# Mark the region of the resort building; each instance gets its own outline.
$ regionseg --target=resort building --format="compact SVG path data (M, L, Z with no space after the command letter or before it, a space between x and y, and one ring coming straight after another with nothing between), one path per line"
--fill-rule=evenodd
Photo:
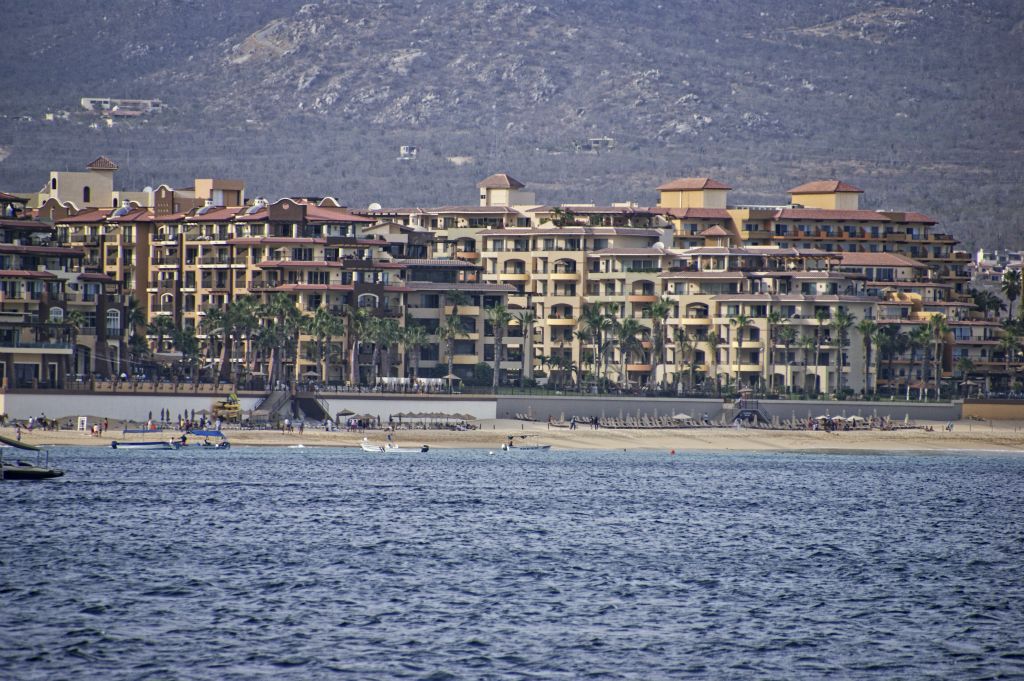
M782 205L732 205L729 185L709 177L678 178L658 186L658 205L539 204L524 183L502 172L478 182L478 205L350 210L333 198L248 199L240 180L197 179L191 187L119 192L112 187L116 164L101 156L79 178L55 173L47 190L32 199L1 203L6 218L21 222L32 212L43 229L29 236L34 248L60 249L46 265L62 272L68 293L105 287L109 308L125 314L122 291L142 314L127 335L144 333L155 362L184 362L184 335L205 348L204 369L249 385L308 382L342 385L425 376L451 381L472 378L496 359L501 335L501 383L537 378L580 387L706 392L742 388L811 394L884 390L933 394L941 380L988 390L1011 389L1019 351L995 317L977 307L969 285L972 260L924 214L862 208L862 190L839 180L812 181L791 189ZM268 348L267 330L287 320L264 318L253 329L225 327L224 317L235 305L286 300L297 316L284 340ZM72 367L54 378L82 372L116 372L110 366L97 368L96 354L125 363L125 326L107 325L94 341L84 333ZM20 368L21 382L48 378L47 362L39 359L37 372ZM495 329L491 317L503 305L512 314L506 330ZM326 332L314 318L338 320Z

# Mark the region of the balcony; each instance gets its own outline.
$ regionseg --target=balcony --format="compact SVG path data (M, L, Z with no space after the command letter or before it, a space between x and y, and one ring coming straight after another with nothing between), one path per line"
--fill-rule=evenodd
M468 316L478 316L481 311L481 307L474 305L458 305L458 314ZM444 315L452 315L455 311L455 306L449 305L445 305L444 310Z
M10 353L28 350L38 351L42 354L47 354L70 355L72 351L70 344L50 341L44 342L23 341L17 338L6 341L0 341L0 353Z
M500 281L505 282L527 282L530 278L530 274L525 272L499 272Z
M455 258L458 259L470 261L475 261L479 259L481 255L479 252L473 251L457 251L453 254Z
M453 357L453 365L475 365L480 362L480 357L475 354L455 354Z
M652 370L653 366L652 364L627 364L626 366L627 372L638 373L648 373Z
M561 272L555 271L548 274L549 280L556 281L569 281L576 282L580 280L580 276L579 272Z
M654 294L631 294L626 297L628 303L653 303L658 300L658 296Z
M232 264L231 259L225 255L217 255L213 256L201 256L198 260L199 265L228 265Z
M576 322L574 318L568 317L548 317L547 322L549 326L574 326Z

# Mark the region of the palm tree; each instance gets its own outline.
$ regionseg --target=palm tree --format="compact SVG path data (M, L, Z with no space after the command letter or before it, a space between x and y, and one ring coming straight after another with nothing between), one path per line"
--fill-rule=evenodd
M802 351L802 359L804 383L804 391L807 391L808 366L811 353L814 353L815 365L816 370L815 375L814 388L816 395L820 388L820 378L817 374L818 360L818 352L819 344L817 333L815 336L803 335L798 344Z
M1020 297L1022 290L1022 276L1020 270L1007 269L1004 273L999 286L1009 302L1008 316L1011 320L1015 318L1014 309L1014 302Z
M402 336L402 329L397 319L391 318L384 318L379 320L377 333L381 349L381 371L385 376L390 377L393 371L393 350L400 343Z
M706 356L709 374L715 384L716 395L720 395L720 384L718 378L717 364L718 362L718 345L722 342L716 331L710 331L706 334L705 343L707 351Z
M198 383L198 376L200 345L194 328L190 326L186 326L181 331L175 331L173 339L174 345L178 351L182 354L183 361L190 369L190 379L193 384Z
M781 325L785 323L786 319L779 311L772 311L767 314L766 321L767 340L766 351L766 362L769 373L769 389L773 394L775 391L775 378L774 345L777 340L777 331Z
M871 391L870 378L870 370L873 366L872 361L872 346L878 331L878 325L871 319L864 319L856 324L856 329L861 335L862 343L864 351L864 392L865 396Z
M314 338L314 344L318 367L320 384L328 383L330 376L329 366L331 338L342 334L344 330L343 321L326 307L321 306L311 317L306 317L304 331Z
M844 377L843 366L844 349L849 346L849 332L856 320L853 314L841 307L829 323L830 329L833 334L833 344L837 345L836 372L836 395L843 395L843 381Z
M792 390L792 373L790 364L788 359L790 346L796 341L798 333L796 328L789 326L784 326L778 330L778 341L782 344L786 358L786 367L787 371L786 382L787 391Z
M523 335L523 343L522 370L520 378L521 387L525 387L526 381L533 379L533 327L537 320L536 313L532 310L524 310L515 314L515 318L519 323L521 327Z
M470 297L462 291L457 289L453 289L445 292L445 296L447 303L453 307L452 314L458 316L460 307L464 307L469 305L471 301Z
M929 319L928 326L931 337L931 341L934 345L934 351L933 355L934 367L933 374L935 382L935 394L936 400L941 399L941 382L942 348L946 340L946 336L951 332L944 316L936 314Z
M648 382L653 385L657 379L658 368L662 367L662 377L658 384L659 390L664 389L664 379L667 372L664 368L667 341L665 331L666 327L664 321L674 312L675 304L672 300L663 297L651 304L650 311L652 322L652 332L651 330L653 356L652 367Z
M922 325L914 329L909 335L908 348L910 352L910 359L909 372L907 384L906 399L910 401L911 383L915 367L917 351L928 346L930 339L930 334L926 326ZM921 397L923 387L919 392L919 400Z
M581 314L577 322L581 332L585 334L593 342L595 362L595 373L601 378L599 368L601 363L604 346L604 340L611 328L612 321L605 313L598 304L583 304ZM607 362L605 362L605 377L607 374Z
M214 356L218 356L218 379L224 370L221 350L226 344L225 339L227 335L226 310L219 308L212 308L207 310L200 321L199 330L205 335L206 339L204 346L206 364L213 364Z
M157 337L156 348L156 352L163 352L165 338L174 332L175 328L173 318L169 316L163 315L154 318L152 322L147 325L147 333Z
M377 380L380 374L381 349L386 332L382 324L383 320L375 316L369 315L364 326L364 330L363 337L372 343L373 348L371 358L369 383L372 390L377 384Z
M897 326L888 326L883 329L885 340L883 344L887 352L888 364L888 375L891 387L891 392L894 397L898 393L898 388L894 370L894 364L897 357L903 355L908 351L910 344L910 338L908 334L899 330Z
M976 369L974 363L969 357L963 356L956 361L955 368L959 373L960 385L962 385L968 382L970 374ZM969 397L969 384L968 386L968 390L966 391Z
M457 304L453 309L453 313L444 317L439 325L437 333L438 337L445 345L446 356L447 356L448 377L453 376L454 356L454 343L457 338L465 337L466 333L463 329L460 317L456 314L457 308ZM449 386L449 392L451 392L453 379L448 378Z
M997 347L1003 352L1005 372L1008 383L1010 375L1010 365L1012 360L1021 346L1019 337L1011 331L1006 331L999 339Z
M428 341L428 334L423 326L415 323L410 323L405 327L402 342L407 351L411 350L412 354L411 358L413 379L418 378L422 346Z
M272 293L259 308L259 316L263 319L266 330L274 343L270 348L270 357L271 367L269 373L272 384L280 379L285 358L295 357L298 333L301 327L301 314L290 297L281 293Z
M492 380L492 387L495 395L500 385L500 364L503 358L504 350L503 342L509 322L514 318L505 305L498 304L486 310L486 317L491 324L494 336L494 370Z
M628 359L642 346L638 337L646 328L636 320L631 318L626 318L617 323L614 330L620 353L620 384L622 388L626 388L628 379L627 372Z
M816 342L815 349L815 359L816 375L818 375L820 364L821 347L823 343L823 331L831 316L828 309L818 309L815 313L815 317L817 324L815 338ZM821 385L819 376L819 384L818 393L822 392L822 387L827 387L828 380L827 361L826 364L825 386Z
M730 325L736 327L735 339L736 349L736 353L733 359L736 367L736 383L737 389L741 387L740 369L741 363L741 351L743 339L743 330L753 325L752 319L743 313L730 318Z
M695 367L694 358L696 347L695 343L684 326L678 326L673 329L673 341L675 348L674 356L676 364L675 378L677 393L682 373L682 366L684 358L688 367L688 390L692 391L693 387Z
M73 353L69 356L70 366L65 368L65 377L78 372L78 347L77 343L79 334L86 321L84 314L79 310L70 310L64 315L63 324Z
M361 379L359 363L359 346L366 334L370 323L370 316L365 308L350 306L346 311L346 336L348 345L349 365L349 381L353 387L361 385Z

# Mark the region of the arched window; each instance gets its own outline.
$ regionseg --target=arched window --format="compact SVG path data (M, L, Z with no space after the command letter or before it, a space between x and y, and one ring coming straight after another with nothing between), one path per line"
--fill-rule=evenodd
M107 335L120 335L121 329L121 319L120 310L112 309L107 311L106 317L107 331Z
M115 208L117 208L119 204L119 200L117 198L113 198L113 201L112 206Z
M55 323L59 323L63 322L64 318L64 310L59 307L52 307L49 311L49 320Z
M82 192L83 202L87 203L91 201L91 188L88 186L84 186Z
M56 177L52 177L50 182L51 186L51 190L56 190L57 188L57 181Z

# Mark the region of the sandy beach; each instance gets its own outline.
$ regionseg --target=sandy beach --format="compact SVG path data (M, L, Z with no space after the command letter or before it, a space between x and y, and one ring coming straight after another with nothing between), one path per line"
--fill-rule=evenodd
M776 451L780 452L836 450L872 451L921 451L1024 452L1024 423L1013 421L988 422L962 421L955 423L952 433L944 431L945 423L919 423L920 428L889 431L863 430L837 432L770 430L728 427L673 429L592 429L584 424L574 431L564 428L548 428L547 424L509 420L486 420L473 423L479 428L466 431L440 430L397 430L394 442L404 446L427 444L432 448L465 448L498 450L509 435L514 435L517 442L550 444L554 450L657 450L682 452L691 451ZM278 430L228 430L224 432L235 446L258 446L357 447L364 436L377 445L385 441L385 433L379 430L327 432L317 428L285 433ZM40 445L108 447L111 440L170 439L178 434L173 430L147 436L135 434L126 436L113 428L99 438L75 431L22 431L23 442ZM2 428L0 432L9 437L15 437L14 428ZM923 430L923 426L932 426L932 431Z

